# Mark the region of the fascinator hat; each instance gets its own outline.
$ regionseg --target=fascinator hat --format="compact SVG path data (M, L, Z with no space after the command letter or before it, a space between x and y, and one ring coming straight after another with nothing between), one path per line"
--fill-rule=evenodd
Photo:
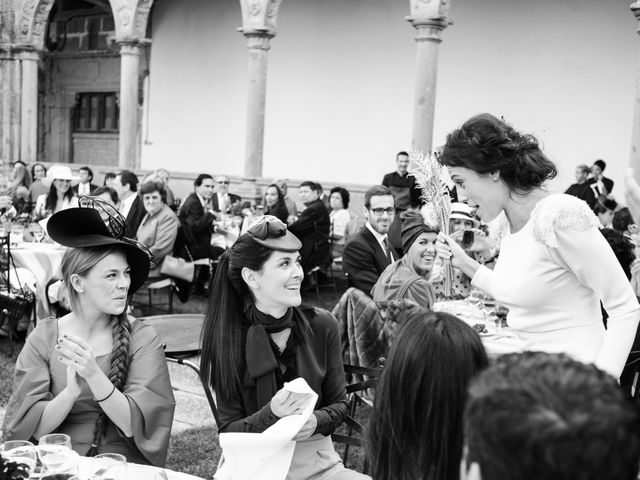
M51 216L47 224L47 232L51 239L64 246L75 248L104 246L113 245L122 248L126 256L130 269L131 282L128 293L132 294L140 288L147 278L151 267L151 260L152 256L146 247L138 242L124 237L125 221L121 214L107 203L88 197L80 197L80 207L63 210Z
M269 249L287 252L295 252L301 249L302 245L301 241L292 233L288 230L286 225L276 217L271 215L265 215L256 218L249 227L246 234L252 237L255 242Z

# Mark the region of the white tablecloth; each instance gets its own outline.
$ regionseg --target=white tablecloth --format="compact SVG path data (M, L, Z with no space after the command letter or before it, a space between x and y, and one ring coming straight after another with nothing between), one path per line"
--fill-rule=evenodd
M151 466L127 463L127 479L144 480L160 480L163 478L159 471L164 471L168 480L202 480L201 478L191 475L185 473L177 472L167 469L163 469ZM81 480L89 480L94 470L91 461L93 459L86 457L79 457L79 471Z
M453 300L449 301L436 302L433 307L433 311L441 311L453 314L471 326L478 324L484 324L487 331L479 334L483 344L489 356L495 356L508 353L519 352L524 349L524 345L515 331L507 327L500 328L495 324L494 317L490 317L483 312L480 307L471 304L464 300Z

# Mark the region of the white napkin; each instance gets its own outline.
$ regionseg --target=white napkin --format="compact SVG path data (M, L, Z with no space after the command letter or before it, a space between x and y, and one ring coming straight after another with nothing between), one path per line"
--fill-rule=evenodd
M303 413L282 418L262 433L241 433L235 432L221 433L219 437L224 462L218 469L214 476L215 480L285 480L288 471L290 466L296 443L292 439L300 430L313 412L318 396L309 386L303 378L297 378L291 382L285 383L283 389L294 393L308 393L309 397Z

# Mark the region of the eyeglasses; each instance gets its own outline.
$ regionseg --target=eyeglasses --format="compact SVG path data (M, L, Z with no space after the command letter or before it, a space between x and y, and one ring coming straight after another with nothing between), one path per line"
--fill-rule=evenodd
M374 215L378 216L378 217L383 215L383 213L387 213L387 215L391 216L395 214L395 208L391 207L385 209L383 208L378 208L370 209L374 214Z
M216 182L219 184L223 184L227 185L231 182L227 181L220 181Z

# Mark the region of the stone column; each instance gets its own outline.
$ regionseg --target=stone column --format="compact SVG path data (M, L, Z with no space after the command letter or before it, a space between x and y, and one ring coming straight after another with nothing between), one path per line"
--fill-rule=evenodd
M20 124L21 128L20 155L20 160L28 164L37 160L37 139L38 117L38 71L39 53L35 50L25 50L19 54L21 65L21 109Z
M243 34L247 37L248 57L248 76L247 109L244 176L256 178L262 176L264 134L268 56L268 51L270 47L270 41L275 34L267 31L251 30L243 30Z
M142 47L138 41L120 41L119 43L121 59L121 76L119 100L119 167L123 169L134 169L139 167L138 128L139 85L140 58L142 51Z
M448 0L439 0L426 3L422 0L411 0L412 14L406 18L416 30L416 72L413 129L412 140L412 149L428 153L432 151L432 144L437 76L439 45L441 41L440 35L443 30L452 23L447 16L449 9Z
M631 136L631 144L629 166L634 168L636 180L640 182L640 47L638 50L638 71L636 76L634 106L634 112ZM630 8L636 19L640 23L640 1L632 4ZM640 26L637 31L640 35Z
M11 45L0 45L0 158L1 168L9 165L20 158L21 133L20 117L21 103L20 86L20 62Z

